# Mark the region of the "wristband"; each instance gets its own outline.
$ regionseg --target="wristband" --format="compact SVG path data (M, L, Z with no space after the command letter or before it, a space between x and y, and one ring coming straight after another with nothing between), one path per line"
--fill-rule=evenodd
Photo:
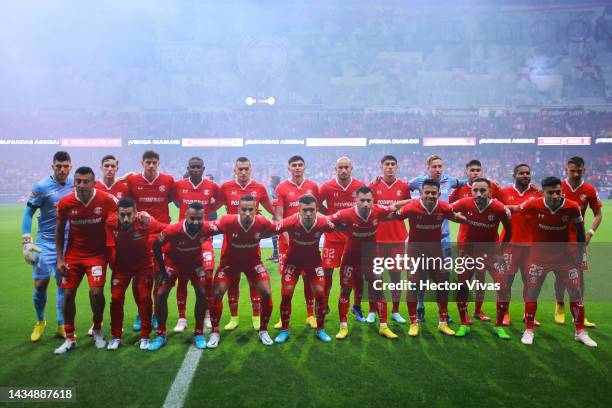
M595 235L595 230L592 228L587 231L593 236Z

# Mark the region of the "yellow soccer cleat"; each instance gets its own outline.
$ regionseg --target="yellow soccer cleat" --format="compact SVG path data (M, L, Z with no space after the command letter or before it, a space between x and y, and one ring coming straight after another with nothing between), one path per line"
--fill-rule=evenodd
M260 329L260 316L252 316L252 322L253 328L255 331L259 331Z
M44 332L46 326L46 322L45 320L41 320L36 322L32 333L30 338L32 342L36 342L40 341Z
M584 319L584 326L588 328L596 328L596 323L595 323L588 321L586 317Z
M308 316L306 319L306 324L312 328L315 329L317 328L317 322L315 317L313 316Z
M565 323L565 309L564 304L555 303L554 322L560 325L566 324Z
M409 331L408 332L409 336L414 337L418 336L419 334L419 324L417 323L411 323L409 327Z
M55 337L65 339L66 337L65 329L64 328L63 324L58 324L55 335Z
M450 328L446 322L440 322L438 325L438 331L444 334L449 336L453 336L455 335L455 331Z
M282 329L282 320L279 319L279 320L274 326L275 329Z
M238 327L239 323L239 317L237 316L231 316L230 319L229 323L225 325L224 330L229 331L235 330Z
M389 327L385 326L384 327L380 327L379 332L380 335L388 339L396 339L399 337L394 333L393 333Z
M337 340L342 340L347 338L349 333L348 328L347 326L341 326L338 333L335 336Z

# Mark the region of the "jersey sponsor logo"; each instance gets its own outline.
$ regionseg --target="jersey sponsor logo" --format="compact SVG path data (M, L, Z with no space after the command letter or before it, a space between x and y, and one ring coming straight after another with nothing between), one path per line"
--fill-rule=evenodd
M241 244L231 243L232 247L239 248L239 249L250 248L254 248L259 246L259 243L247 244Z
M552 226L539 223L538 226L540 229L548 231L562 231L566 229L567 228L567 224L566 224L562 226Z
M425 230L433 230L441 227L441 224L417 224L416 223L415 228Z
M580 196L580 200L582 201L586 201L587 197L585 194L581 194Z
M210 194L210 190L206 189L203 191L203 195L208 195Z
M151 203L154 202L164 202L166 198L162 197L140 197L138 201Z
M369 232L353 232L353 234L352 235L356 237L365 237L372 236L376 234L376 231L371 231Z
M489 221L493 221L495 220L495 216L492 214L490 215L488 215L488 219Z
M489 224L481 222L470 220L468 220L468 223L473 226L475 227L482 228L493 228L497 226L496 224Z
M80 225L97 224L101 222L102 220L102 218L100 217L98 218L93 218L77 220L72 220L70 221L71 225Z

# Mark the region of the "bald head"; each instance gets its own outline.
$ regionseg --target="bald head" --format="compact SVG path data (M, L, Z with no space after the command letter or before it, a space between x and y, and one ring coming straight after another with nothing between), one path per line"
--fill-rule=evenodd
M337 159L336 163L335 168L337 175L338 180L345 181L350 179L353 167L352 162L348 157L344 156Z

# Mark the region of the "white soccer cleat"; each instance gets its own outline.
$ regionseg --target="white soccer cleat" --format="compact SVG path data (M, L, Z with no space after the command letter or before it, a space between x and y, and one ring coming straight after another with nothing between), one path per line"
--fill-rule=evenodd
M56 349L54 351L55 354L64 354L73 349L76 347L76 340L74 340L66 339L62 345Z
M534 331L529 329L526 329L523 334L521 340L522 343L526 345L532 345L534 340Z
M212 327L210 315L210 311L208 309L206 312L204 321L205 329L210 330L212 329Z
M576 332L574 337L576 341L580 342L589 347L597 347L597 343L592 339L590 337L586 331L583 330L578 333L577 334Z
M112 339L108 344L107 349L113 351L118 349L121 345L121 339L119 338L112 338Z
M149 338L141 338L140 343L139 341L139 346L140 350L148 350L148 349L150 342Z
M374 323L376 320L376 313L372 312L369 312L365 320L366 320L367 323Z
M273 340L272 339L267 331L260 331L259 334L260 339L263 345L270 346L274 344Z
M401 324L405 324L407 322L405 318L402 317L400 313L396 312L391 314L391 318L396 322Z
M103 349L106 345L106 341L104 340L104 336L102 330L94 330L92 334L93 334L93 338L95 347L99 349Z
M213 332L210 336L208 341L207 344L207 348L216 348L218 345L220 341L220 335L219 333L215 333Z
M175 333L179 333L184 332L187 327L187 319L185 318L179 318L176 325L173 330Z

